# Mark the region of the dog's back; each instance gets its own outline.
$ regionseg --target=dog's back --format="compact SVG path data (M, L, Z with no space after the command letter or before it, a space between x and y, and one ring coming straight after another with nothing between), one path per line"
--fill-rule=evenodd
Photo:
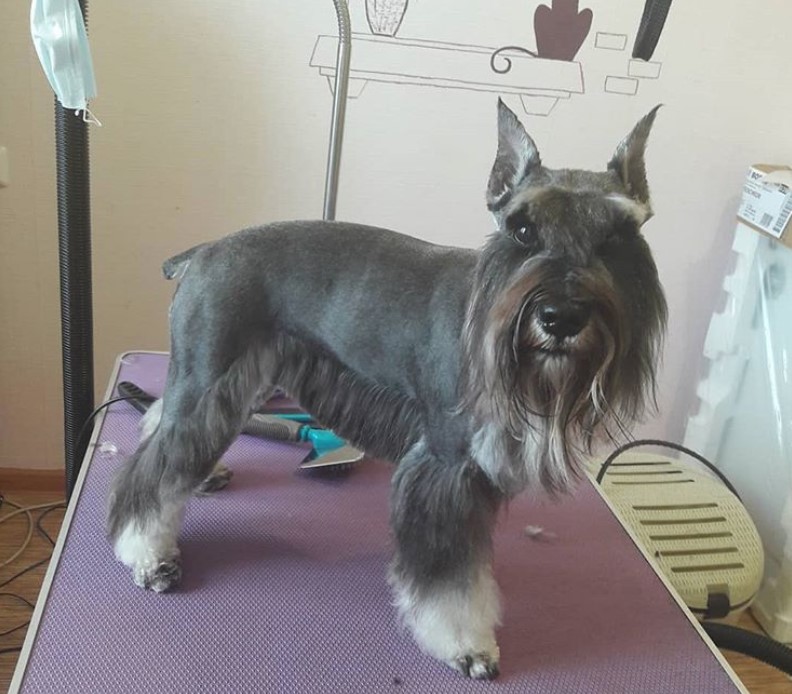
M414 383L405 382L405 374L422 375L427 367L440 371L459 361L447 335L460 335L477 255L475 251L434 245L388 230L355 224L301 221L277 223L241 231L218 241L198 246L165 262L166 276L183 276L177 299L186 325L194 313L185 303L199 307L205 319L207 307L216 306L210 318L214 324L243 317L250 329L265 332L269 338L281 332L316 347L325 347L354 371L382 385L393 385L413 395ZM437 363L441 353L448 366Z

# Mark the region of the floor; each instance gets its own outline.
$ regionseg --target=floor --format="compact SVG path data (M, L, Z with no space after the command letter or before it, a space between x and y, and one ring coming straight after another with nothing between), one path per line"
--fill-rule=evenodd
M6 581L18 572L37 561L47 558L51 550L51 544L37 532L25 552L13 562L0 569L0 656L0 694L7 692L18 654L18 651L4 652L21 644L24 639L25 629L9 631L26 622L31 609L17 598L9 597L9 592L18 595L32 603L36 600L46 569L45 563L5 585ZM725 655L750 692L765 694L792 694L792 680L774 669L744 656L726 652ZM22 543L27 532L27 524L23 514L0 525L0 563L13 554ZM9 500L24 506L56 501L60 498L56 491L37 491L15 484L16 488L5 493ZM54 509L45 519L41 526L50 536L55 537L63 517L63 509ZM762 630L748 613L744 613L739 626L757 631ZM5 516L11 509L4 505L0 508L0 517Z

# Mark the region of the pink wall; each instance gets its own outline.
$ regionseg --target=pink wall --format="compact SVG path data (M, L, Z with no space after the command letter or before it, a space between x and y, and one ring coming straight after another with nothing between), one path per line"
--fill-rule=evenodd
M161 259L189 245L260 221L320 215L330 107L328 83L309 63L318 35L335 32L331 0L172 4L142 0L134 3L96 3L91 10L91 35L100 94L92 108L105 126L92 132L95 257L97 382L101 393L115 355L130 348L166 349L166 313L172 287L158 277ZM789 54L785 27L792 26L792 4L778 0L752 4L715 2L674 3L653 59L661 64L659 78L629 78L629 56L643 4L590 0L592 27L575 59L581 63L585 93L579 93L566 65L542 74L527 68L517 82L527 90L568 90L548 116L523 115L549 166L602 167L631 124L658 102L664 102L649 149L648 164L656 215L645 227L668 293L671 319L661 380L659 416L647 424L645 432L678 438L691 404L701 345L725 264L739 188L747 166L754 161L792 161L788 116L792 101L785 59ZM5 327L0 344L0 466L59 466L59 359L50 96L26 38L27 9L13 2L0 6L0 24L13 40L1 45L0 81L15 99L0 99L0 145L9 146L15 182L0 192L0 236L5 253L0 258L0 306ZM483 189L495 150L495 92L373 82L349 106L338 216L392 227L438 242L477 246L492 227L483 203ZM514 44L535 48L533 16L537 3L523 0L411 1L397 37L493 47ZM424 70L430 82L446 69L400 48L405 70ZM626 35L624 51L597 48L597 32ZM352 4L356 30L368 34L363 1ZM460 79L485 79L487 57L484 66L466 67ZM368 51L376 69L385 69L382 51ZM604 91L607 78L613 89L638 89L632 96ZM520 95L506 94L507 103L520 110ZM32 425L43 413L47 427Z

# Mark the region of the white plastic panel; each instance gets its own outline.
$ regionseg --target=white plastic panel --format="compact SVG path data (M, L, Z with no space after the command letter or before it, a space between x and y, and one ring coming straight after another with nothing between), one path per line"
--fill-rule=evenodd
M759 618L776 638L792 642L792 250L742 225L737 226L734 244L736 262L734 271L724 282L726 301L724 312L713 315L704 350L710 371L698 386L699 412L689 420L685 444L713 460L737 488L760 533L765 546L766 566L765 582L756 606Z

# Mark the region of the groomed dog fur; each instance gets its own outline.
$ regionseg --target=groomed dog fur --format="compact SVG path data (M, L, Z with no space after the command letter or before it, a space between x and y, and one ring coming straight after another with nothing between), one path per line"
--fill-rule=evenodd
M394 461L391 514L396 549L390 576L398 608L423 650L470 677L488 679L499 673L495 634L500 612L496 582L491 569L491 532L503 501L529 487L557 494L567 491L581 471L581 458L598 436L616 434L636 420L653 394L655 365L667 310L654 263L640 228L652 214L643 153L656 110L645 116L618 147L604 172L544 168L536 146L510 109L498 102L498 150L487 188L487 203L498 228L479 251L441 247L386 230L345 223L285 222L254 228L190 250L165 263L165 276L181 278L171 309L171 360L163 401L151 411L141 445L120 472L111 495L109 529L118 559L130 566L136 584L159 592L171 588L180 578L178 535L186 499L198 489L221 487L229 471L215 466L252 412L276 385L285 388L318 420L371 455Z

